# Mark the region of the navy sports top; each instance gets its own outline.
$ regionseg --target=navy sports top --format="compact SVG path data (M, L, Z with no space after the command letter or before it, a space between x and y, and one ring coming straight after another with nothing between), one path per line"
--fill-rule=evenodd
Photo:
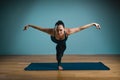
M59 44L66 44L66 41L68 37L66 35L65 30L64 32L65 38L62 40L57 40L55 37L55 33L54 31L54 36L51 36L51 40L56 43Z

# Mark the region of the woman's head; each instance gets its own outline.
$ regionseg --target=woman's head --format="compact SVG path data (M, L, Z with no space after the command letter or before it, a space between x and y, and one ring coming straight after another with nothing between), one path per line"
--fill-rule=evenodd
M62 25L65 29L65 26L63 22L64 21L58 20L55 25L56 28L57 26Z
M60 20L56 22L55 27L57 34L61 36L64 34L65 26L63 22L63 21Z

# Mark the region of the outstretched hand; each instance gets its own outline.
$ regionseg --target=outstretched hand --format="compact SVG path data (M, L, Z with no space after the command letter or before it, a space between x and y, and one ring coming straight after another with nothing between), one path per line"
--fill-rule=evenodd
M23 30L27 30L29 27L29 25L26 25Z
M93 23L95 27L96 25L96 29L101 29L100 25L98 23L94 23Z

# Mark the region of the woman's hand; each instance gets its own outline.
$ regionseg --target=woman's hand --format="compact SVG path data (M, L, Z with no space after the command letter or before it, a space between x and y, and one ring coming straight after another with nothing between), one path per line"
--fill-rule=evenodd
M30 26L28 25L26 25L23 30L27 30Z
M101 29L100 25L97 23L93 23L94 27L95 25L97 29Z

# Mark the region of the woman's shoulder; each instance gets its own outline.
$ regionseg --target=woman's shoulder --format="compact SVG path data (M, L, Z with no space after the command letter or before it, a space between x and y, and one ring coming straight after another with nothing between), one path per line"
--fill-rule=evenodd
M49 33L47 34L50 34L52 37L54 34L54 28L49 28L45 30Z
M70 28L65 28L65 31L68 36L70 35Z
M70 30L69 28L65 28L65 32L67 36L71 35L69 34Z

